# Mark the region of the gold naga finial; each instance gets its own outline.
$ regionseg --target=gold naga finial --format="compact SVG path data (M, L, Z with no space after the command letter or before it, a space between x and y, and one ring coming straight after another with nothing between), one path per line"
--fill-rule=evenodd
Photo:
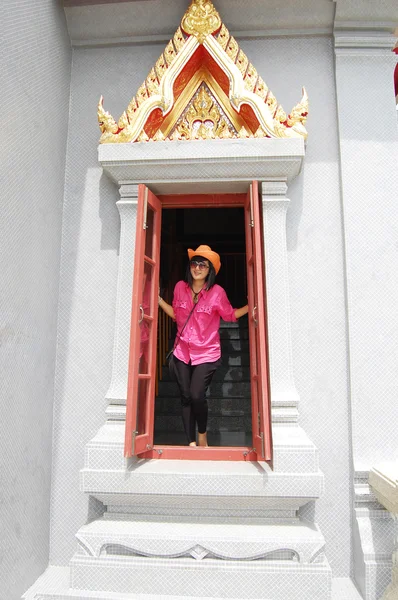
M309 105L308 96L305 88L303 86L302 91L302 99L298 104L294 106L291 112L288 117L287 122L288 126L294 127L298 125L303 127L306 121L308 115Z
M211 0L192 0L181 22L181 27L188 35L192 35L196 37L201 44L206 37L206 36L215 32L221 27L222 23L221 19Z
M113 134L117 133L119 129L118 125L110 113L104 110L103 105L103 97L102 94L98 103L98 108L97 113L99 126L102 134L102 138L104 141Z

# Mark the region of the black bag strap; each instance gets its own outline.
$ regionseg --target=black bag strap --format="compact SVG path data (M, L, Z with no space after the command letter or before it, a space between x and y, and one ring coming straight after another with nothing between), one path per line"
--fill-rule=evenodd
M200 297L198 301L195 305L195 302L194 305L189 314L182 328L180 333L177 333L178 339L178 341L174 343L173 347L169 352L166 357L166 361L174 351L178 344L180 340L184 330L188 322L196 307L200 300Z

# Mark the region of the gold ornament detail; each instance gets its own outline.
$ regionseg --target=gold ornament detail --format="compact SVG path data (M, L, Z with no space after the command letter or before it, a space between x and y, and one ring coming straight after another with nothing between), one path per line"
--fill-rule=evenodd
M138 135L137 141L140 142L145 142L149 141L149 138L143 129L139 136Z
M249 62L247 57L244 52L240 49L236 60L236 64L240 71L243 77L245 76L247 68Z
M148 94L145 82L140 86L136 95L136 100L139 107L148 97Z
M260 75L258 79L256 85L255 92L258 96L264 100L265 100L266 97L268 92L268 87L261 77Z
M255 138L262 138L267 137L267 136L262 127L260 126L257 130L255 134L254 135Z
M126 111L120 116L118 123L118 127L120 130L123 129L129 125L129 122L128 117Z
M173 38L174 45L178 55L179 52L182 48L185 42L185 39L180 27L179 27L176 32Z
M217 39L223 50L227 50L226 49L230 36L229 32L228 30L224 24L222 24L222 26L218 35Z
M166 59L168 67L169 66L173 63L173 62L177 55L177 53L174 47L172 40L170 40L164 52L164 55Z
M220 28L221 24L221 18L210 0L192 0L191 4L188 9L183 18L181 24L182 29L189 35L193 35L198 39L199 43L203 42L207 35L212 34Z
M253 136L250 136L246 128L244 127L242 127L239 132L238 135L239 138L248 138Z
M98 103L97 112L99 126L102 134L101 139L108 142L112 141L112 139L118 131L119 129L118 125L110 113L104 110L103 105L103 96L101 96Z
M207 139L236 137L237 133L233 126L222 112L216 100L212 95L206 85L202 84L180 119L170 139L175 139L175 133L178 132L179 139Z
M159 129L153 137L153 141L164 141L165 139L164 135L163 134L160 129Z
M277 109L275 114L274 119L275 120L281 123L285 123L287 119L287 116L281 105L279 105Z
M146 80L146 85L150 96L157 93L159 89L159 82L154 68L152 68Z
M157 61L155 65L155 69L159 79L160 82L167 70L167 62L165 59L163 54L162 54Z
M245 76L244 83L245 87L248 91L253 92L255 86L257 81L258 77L257 71L254 66L250 63Z
M235 39L231 36L227 45L226 50L227 55L230 57L234 63L237 56L239 51L239 46Z
M273 115L274 115L277 105L277 101L275 97L271 91L269 90L267 95L266 102L272 114Z
M308 96L304 87L302 90L303 95L301 100L292 110L288 117L287 121L287 125L291 127L295 126L299 123L302 125L304 125L307 119L309 108Z

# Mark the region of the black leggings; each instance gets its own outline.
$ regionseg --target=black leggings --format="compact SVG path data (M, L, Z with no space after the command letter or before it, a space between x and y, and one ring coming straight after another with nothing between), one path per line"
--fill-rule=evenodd
M176 377L181 396L183 426L189 443L196 441L196 423L198 424L198 433L205 433L207 428L208 410L208 406L206 396L207 389L217 368L221 363L220 359L211 363L204 363L196 365L187 364L181 361L174 356Z

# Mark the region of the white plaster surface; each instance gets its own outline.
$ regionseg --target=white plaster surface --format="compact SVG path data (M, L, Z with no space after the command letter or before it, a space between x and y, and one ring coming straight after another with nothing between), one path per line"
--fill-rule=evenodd
M336 575L348 575L350 567L349 470L344 294L338 161L333 82L333 54L330 40L326 38L280 39L244 42L244 50L287 111L300 99L301 85L305 84L310 94L311 110L308 126L310 133L304 170L288 191L291 203L288 213L287 235L293 331L293 354L297 388L301 396L300 412L305 431L321 452L320 468L326 475L326 493L324 499L308 507L308 518L317 522L325 536L328 557ZM71 122L68 148L61 278L57 379L55 395L55 421L51 553L52 564L67 564L74 549L74 535L81 525L101 507L87 500L78 489L78 472L84 462L84 446L94 435L104 420L105 396L110 382L113 340L119 239L119 216L115 203L118 198L117 188L103 175L97 161L97 142L99 138L95 115L99 95L104 94L106 108L116 117L121 114L162 50L158 45L139 47L74 50L71 98ZM293 57L300 56L299 69Z
M50 566L35 584L24 595L24 600L67 600L71 598L82 600L186 600L183 595L177 597L173 595L125 594L105 592L74 591L69 588L70 571L69 567L60 567ZM332 578L332 593L331 600L362 600L362 596L360 595L352 581L348 578ZM213 596L212 598L201 596L189 596L189 600L219 600ZM261 598L253 598L250 600L272 600L263 596Z
M4 0L0 5L1 88L0 204L0 390L2 413L0 430L0 599L17 600L47 566L49 551L49 529L54 377L62 213L71 62L71 51L62 6L51 0Z
M356 479L367 480L367 473L374 464L394 459L396 450L398 374L396 369L398 323L397 302L398 298L396 204L398 149L398 139L392 74L397 57L391 52L393 40L390 34L336 30L335 40L339 138L340 142L342 197L346 267L347 308L350 378L350 413L352 429L352 450ZM394 529L391 517L375 514L362 515L361 509L357 507L354 528L354 574L366 600L378 600L391 577L389 553ZM371 119L364 96L370 78L377 93L380 108ZM353 97L352 88L358 91Z

